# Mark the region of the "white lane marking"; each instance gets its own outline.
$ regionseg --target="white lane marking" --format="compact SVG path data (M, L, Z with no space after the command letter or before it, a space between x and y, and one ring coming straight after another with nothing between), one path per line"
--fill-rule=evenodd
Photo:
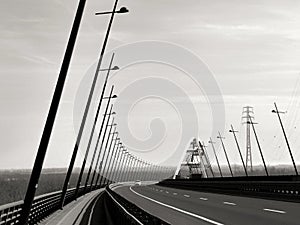
M285 214L286 212L285 211L272 209L265 208L262 210L276 213Z
M177 195L176 191L175 193L174 191L173 195Z
M91 201L92 203L92 201L96 196L97 198L97 194L96 194L93 196L87 201L82 200L79 204L74 206L68 213L64 215L64 217L60 219L59 223L56 224L58 225L62 224L65 219L77 208L79 208L79 206L84 207L88 206ZM83 214L85 211L84 209L84 211Z
M93 204L91 211L89 216L88 225L91 225L92 218L93 212L94 214L94 209L97 202L103 193L104 192L100 193L99 195Z
M209 199L201 197L198 199L205 201L207 201Z
M224 224L210 219L193 213L180 209L175 207L158 201L150 198L141 194L138 193L131 188L133 187L130 187L130 190L137 195L148 200L158 204L174 210L188 215L199 219L215 225L224 225Z
M106 192L117 205L118 203L118 206L122 209L124 209L122 210L135 220L138 224L143 225L143 223L142 223L134 216L125 209L112 195L107 191Z
M183 196L189 198L191 196L189 195L185 195Z
M235 206L237 204L230 202L223 202L223 204L230 205L234 205Z
M170 192L166 191L167 194Z

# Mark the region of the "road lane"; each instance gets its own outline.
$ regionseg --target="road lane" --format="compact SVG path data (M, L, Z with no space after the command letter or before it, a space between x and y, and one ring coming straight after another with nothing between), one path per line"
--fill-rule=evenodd
M129 187L118 187L115 191L145 210L172 224L213 224L185 214L155 202L156 201L167 205L199 216L214 221L218 223L234 225L272 224L273 225L299 225L300 223L299 216L300 204L287 202L276 201L253 198L234 196L200 192L163 187L156 185L151 185L147 186L134 186L131 191ZM153 201L146 198L148 198L155 200Z

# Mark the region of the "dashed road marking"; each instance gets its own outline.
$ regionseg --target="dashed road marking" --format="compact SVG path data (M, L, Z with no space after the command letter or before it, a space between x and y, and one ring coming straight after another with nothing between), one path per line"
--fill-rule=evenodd
M184 194L186 195L183 196L189 198L191 196L189 195Z
M177 195L176 191L175 193L174 191L173 195Z
M201 197L198 199L205 201L207 201L209 199Z
M133 187L130 187L130 190L137 195L148 200L163 206L179 212L199 219L207 222L211 224L218 225L224 225L224 224L213 220L206 217L195 214L191 212L186 211L182 209L169 205L158 201L143 195L139 193L138 193L131 188Z
M170 192L166 191L167 194Z
M285 211L272 209L265 208L262 210L276 213L285 214L286 212Z
M237 204L230 202L223 202L223 204L230 205L234 205L235 206Z

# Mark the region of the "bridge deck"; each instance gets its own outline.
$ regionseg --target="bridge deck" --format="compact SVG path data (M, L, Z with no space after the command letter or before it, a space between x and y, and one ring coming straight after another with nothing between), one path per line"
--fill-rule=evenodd
M61 210L57 211L47 218L40 223L42 225L79 225L82 217L86 209L89 204L98 194L104 190L105 189L101 189L94 191L85 195L81 197L76 201L74 201L65 206L63 210Z

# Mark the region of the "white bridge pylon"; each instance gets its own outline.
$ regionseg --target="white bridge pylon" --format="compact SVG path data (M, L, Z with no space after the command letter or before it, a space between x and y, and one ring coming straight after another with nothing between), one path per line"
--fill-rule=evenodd
M180 161L175 174L174 178L179 177L179 178L183 178L192 179L198 177L198 178L203 177L205 178L210 177L214 177L214 174L207 154L206 153L205 146L196 138L194 138L191 142L188 148L185 152L181 161Z

